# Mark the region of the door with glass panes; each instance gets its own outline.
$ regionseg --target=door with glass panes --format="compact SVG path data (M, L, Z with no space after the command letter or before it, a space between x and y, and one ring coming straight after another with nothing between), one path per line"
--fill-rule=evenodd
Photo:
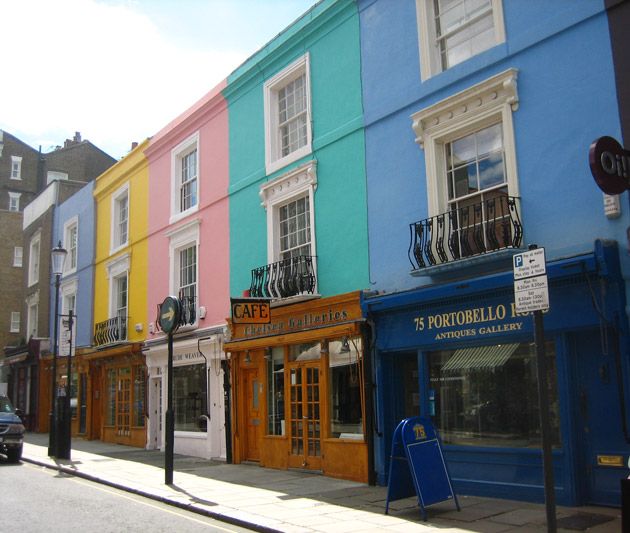
M321 440L320 399L320 368L319 361L308 363L290 364L288 368L289 376L288 388L289 408L289 438L290 444L289 467L316 470L321 470Z

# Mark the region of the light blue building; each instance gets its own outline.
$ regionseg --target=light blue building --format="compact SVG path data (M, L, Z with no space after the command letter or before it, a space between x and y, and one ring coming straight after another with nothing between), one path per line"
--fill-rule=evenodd
M363 97L365 119L371 289L377 293L366 300L365 309L375 333L376 413L375 463L379 482L387 483L392 432L398 420L413 415L429 416L440 430L456 491L466 493L542 501L544 490L532 317L516 310L512 257L534 244L545 249L550 309L544 314L550 423L556 496L559 503L619 505L619 480L628 475L626 464L630 451L626 295L630 265L627 251L630 210L627 193L606 198L595 183L589 167L589 145L603 135L620 139L621 133L608 13L603 1L530 2L418 0L359 0Z
M75 317L71 345L73 358L77 349L90 347L91 343L93 317L92 312L93 306L95 224L95 209L93 197L94 181L90 181L65 201L55 208L52 235L52 241L56 247L60 243L67 253L60 281L58 311L60 315L58 352L62 363L66 360L70 347L70 333L67 322L70 310ZM84 394L88 391L85 383L77 389L78 380L87 380L87 370L78 368L75 362L72 367L73 395L80 389ZM71 404L79 410L73 416L78 416L78 433L85 433L86 413L82 407L86 405L86 398L79 398L77 404ZM51 283L50 320L50 331L54 333L55 305L55 276L52 275Z

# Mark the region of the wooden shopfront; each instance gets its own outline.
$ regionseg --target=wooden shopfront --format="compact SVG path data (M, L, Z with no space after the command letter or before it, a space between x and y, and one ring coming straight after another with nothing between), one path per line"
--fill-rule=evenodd
M271 308L271 319L269 324L230 324L233 339L224 346L229 353L233 387L233 458L235 463L247 461L257 462L262 466L280 469L293 468L320 472L328 476L363 482L368 482L368 446L365 435L366 408L365 395L366 345L359 291L338 296Z

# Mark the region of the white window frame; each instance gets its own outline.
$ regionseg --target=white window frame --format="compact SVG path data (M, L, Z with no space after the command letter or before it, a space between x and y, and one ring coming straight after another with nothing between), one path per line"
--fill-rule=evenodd
M275 179L262 185L259 193L262 200L262 204L267 213L267 245L268 263L279 261L280 246L279 208L284 205L301 197L308 196L309 200L311 257L313 257L313 266L316 273L316 257L315 218L314 197L317 185L316 161L310 161Z
M19 212L20 210L20 198L22 193L9 192L9 211L14 212Z
M311 153L312 149L311 107L310 56L306 53L282 71L264 83L264 98L266 173L270 174L287 165ZM304 74L305 76L306 106L306 118L307 140L306 144L283 157L281 153L281 145L278 120L278 92L288 84Z
M77 299L78 289L78 280L75 278L68 282L62 284L60 289L61 295L61 315L65 315L59 317L59 345L58 349L61 356L67 356L70 348L69 344L68 318L69 312L71 308L68 304L69 299L74 299L74 305L72 309L74 317L72 331L72 357L75 353L77 324L76 313L78 303Z
M15 246L14 248L13 265L15 267L22 267L23 265L23 247L21 246Z
M129 315L130 289L129 278L130 262L131 258L129 253L125 253L106 264L106 268L109 285L108 306L108 316L110 319L118 317L117 295L118 281L121 277L126 276L127 280L127 318ZM128 337L130 319L128 317L126 326L126 334L125 338L120 340L126 340Z
M10 328L10 332L13 333L19 333L20 331L20 312L18 311L13 311L12 313L11 311Z
M26 334L27 340L30 336L37 337L38 335L39 303L39 290L38 290L28 296L25 301L27 309L27 325Z
M196 291L195 295L196 299L196 307L199 308L200 292L199 259L199 231L200 219L195 219L173 230L169 231L166 235L169 240L169 293L173 295L177 296L179 292L180 286L179 270L180 266L180 252L183 250L192 246L196 246L196 263L195 267ZM195 313L196 319L198 323L198 313Z
M64 239L64 247L68 253L67 257L64 263L64 275L75 273L78 265L78 216L75 216L64 223L63 233ZM73 229L76 233L74 241L74 246L71 238Z
M15 180L21 180L22 178L21 172L22 158L21 156L11 156L11 172L10 179Z
M129 244L129 239L130 202L129 193L129 184L127 183L111 195L111 224L110 233L111 237L110 244L110 254L115 253ZM126 200L127 206L127 212L125 226L126 237L124 241L121 241L120 221L121 203L123 199Z
M424 149L426 172L429 217L446 212L448 199L445 148L446 143L497 123L501 123L503 130L504 153L508 192L509 196L519 196L516 154L512 113L518 109L517 76L519 72L515 69L509 69L478 84L424 109L412 115L413 127L416 134L416 142Z
M442 66L439 47L437 45L437 37L435 25L434 0L416 0L416 11L419 37L420 59L421 80L425 81L431 77L443 71ZM491 0L492 4L492 13L494 26L495 42L494 46L505 42L506 38L505 27L503 13L502 0Z
M171 152L171 213L170 222L171 224L193 213L197 212L199 208L201 187L200 170L201 163L199 145L199 133L196 132L177 145ZM181 166L183 158L195 150L197 159L196 163L197 167L196 188L196 203L187 209L182 211L180 207L180 194L182 183L182 168Z
M41 234L38 230L31 238L29 245L29 259L28 282L28 286L31 286L35 284L39 281L40 267L41 243Z

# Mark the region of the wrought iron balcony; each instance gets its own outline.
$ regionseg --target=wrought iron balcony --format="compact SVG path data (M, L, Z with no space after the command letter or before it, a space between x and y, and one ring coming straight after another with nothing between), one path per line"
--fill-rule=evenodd
M186 296L180 291L179 297L181 309L179 327L196 324L197 318L196 296Z
M509 248L519 248L522 242L523 230L519 214L520 210L518 197L498 196L477 204L473 204L456 209L410 224L410 242L408 256L414 270L452 262Z
M249 292L251 297L257 297L277 299L286 298L303 294L314 294L316 287L316 277L314 265L314 256L301 255L289 258L251 270L252 279Z
M118 316L95 324L94 335L94 344L97 346L107 345L125 341L127 338L127 334L128 316Z

